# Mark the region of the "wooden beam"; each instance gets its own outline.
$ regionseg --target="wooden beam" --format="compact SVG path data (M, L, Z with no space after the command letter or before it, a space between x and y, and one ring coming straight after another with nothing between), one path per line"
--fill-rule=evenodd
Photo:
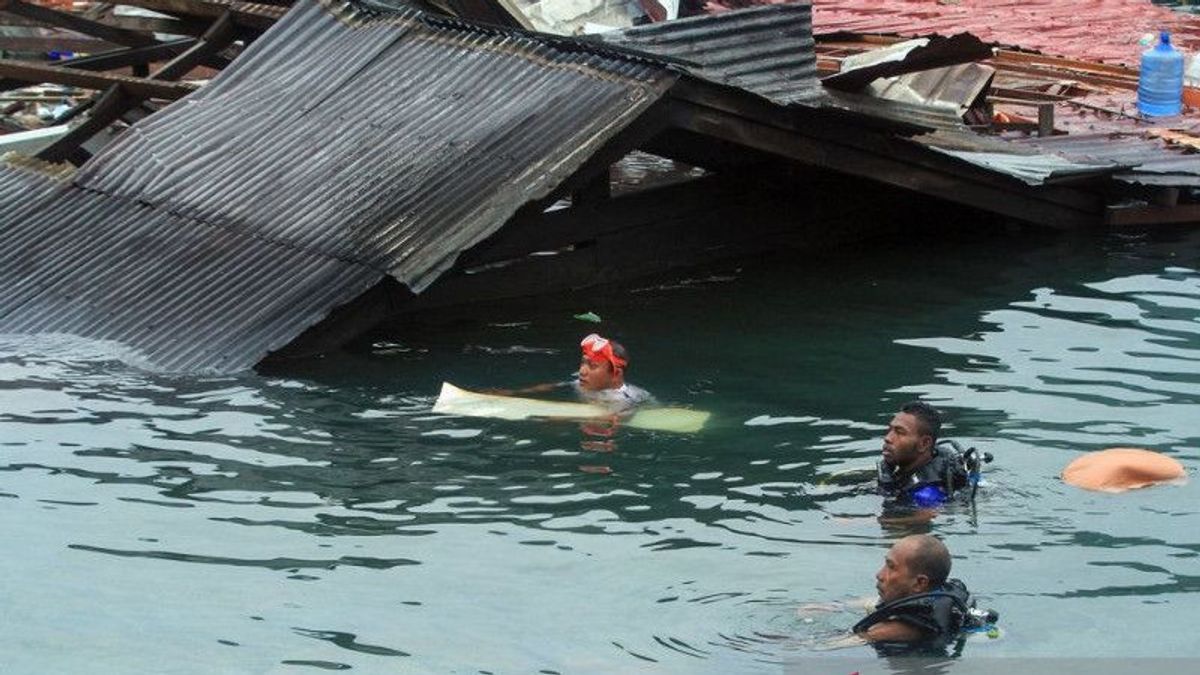
M130 97L123 92L120 85L113 84L97 100L87 120L74 128L65 136L37 154L37 158L49 162L69 161L77 165L81 164L89 158L90 154L83 150L81 145L98 132L116 120L126 111L137 104L138 100Z
M185 19L180 19L149 17L106 16L100 22L120 29L150 33L156 33L181 36L200 36L207 28L208 22Z
M1098 195L1062 187L1049 186L1029 187L1014 179L949 159L917 144L883 132L876 133L826 117L822 112L799 109L789 112L743 96L737 97L712 89L681 81L671 92L671 125L701 134L730 141L810 165L917 191L925 194L1052 227L1075 227L1101 224L1104 206Z
M102 73L96 73L58 66L52 66L8 59L0 59L0 77L20 80L31 83L52 83L103 91L116 83L128 94L136 98L157 98L171 100L181 98L196 90L197 86L185 83L164 82L155 80Z
M236 36L231 12L224 12L210 27L199 40L185 51L166 64L151 76L154 80L177 80L230 44Z
M112 70L130 67L136 64L147 64L175 57L195 45L197 41L195 38L184 38L176 40L139 47L107 51L83 57L67 59L56 64L63 67L94 71Z
M113 27L72 14L25 2L21 0L0 0L0 9L18 15L94 37L114 44L130 46L143 46L158 42L153 37L142 33Z
M1108 207L1105 214L1105 224L1114 227L1119 227L1189 223L1200 223L1200 204L1185 204L1173 206L1114 207Z
M78 58L56 61L53 65L68 68L76 68L87 71L104 71L130 67L145 66L151 62L169 59L184 52L198 42L191 37L186 37L179 40L159 43L144 47L132 47L124 49L115 49L89 56L78 56ZM30 84L24 80L8 78L0 80L0 91L22 88Z
M5 36L0 36L0 50L11 52L28 52L43 53L55 50L78 52L92 52L102 50L109 50L113 47L112 43L92 38L73 35L51 36Z
M183 36L199 36L207 27L207 22L199 22L183 19L131 16L118 16L110 14L99 15L89 12L83 15L89 19L118 29L146 33L158 33ZM0 11L0 25L18 27L46 27L51 24Z

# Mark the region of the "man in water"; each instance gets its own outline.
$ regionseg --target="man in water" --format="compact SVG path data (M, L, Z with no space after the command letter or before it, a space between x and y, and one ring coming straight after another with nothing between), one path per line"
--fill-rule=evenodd
M617 413L626 412L642 404L652 401L652 397L647 391L624 381L629 361L628 352L622 344L593 333L581 340L581 359L576 379L570 385L583 400L603 406Z
M951 557L945 545L933 535L919 534L906 537L896 542L887 552L883 565L876 575L876 588L879 594L879 601L874 611L852 628L855 635L874 643L898 643L902 646L928 646L936 649L944 647L957 638L964 628L995 621L995 613L975 611L968 590L960 580L948 578L951 567Z
M655 402L653 398L646 390L624 381L629 362L628 352L622 344L593 333L583 338L580 344L581 358L575 378L566 382L540 384L518 390L492 390L492 392L504 395L519 395L548 392L568 385L582 401L599 405L616 414L630 412L639 405Z
M941 415L934 407L922 402L911 402L904 405L889 423L882 447L882 457L878 466L878 484L880 492L901 502L921 507L936 506L946 501L956 491L968 485L969 479L962 456L950 447L938 448L938 436L941 425Z

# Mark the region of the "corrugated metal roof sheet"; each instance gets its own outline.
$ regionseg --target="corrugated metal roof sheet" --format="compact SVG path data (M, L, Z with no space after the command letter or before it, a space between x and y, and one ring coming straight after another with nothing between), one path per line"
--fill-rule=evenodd
M894 78L898 76L971 63L992 56L992 49L972 35L963 33L950 37L935 36L917 38L846 57L842 62L840 72L824 77L821 81L825 87L850 91L860 90L880 78Z
M884 119L904 125L919 127L923 130L967 130L961 115L957 110L948 107L917 104L880 98L864 94L832 90L828 90L822 102L825 106L847 110L858 114L880 119Z
M21 218L25 214L37 208L58 193L68 188L67 183L31 166L21 166L0 160L0 225ZM15 159L20 157L14 154L8 157Z
M476 29L458 21L448 26L414 10L342 21L313 2L303 1L207 88L136 126L80 171L77 183L88 188L152 204L187 217L378 267L419 292L453 263L458 253L494 232L523 204L546 195L612 136L655 100L670 80L660 67L576 48L571 51L508 32Z
M1079 134L1014 140L1015 144L1031 147L1075 161L1084 162L1110 161L1133 168L1113 175L1115 179L1137 184L1184 187L1200 187L1200 154L1185 148L1172 146L1160 139L1151 137L1144 133L1111 133L1084 135Z
M201 223L119 198L72 188L55 195L21 218L6 221L0 258L0 326L5 333L64 333L120 342L134 348L150 367L171 371L244 369L251 366L270 350L280 347L335 306L355 298L381 278L377 270Z
M929 146L934 150L977 166L1013 177L1029 185L1040 185L1058 180L1102 175L1115 172L1120 166L1107 163L1077 163L1054 155L1040 154L1033 155L955 150Z
M813 28L817 35L842 31L898 34L912 36L969 32L988 42L1037 50L1043 53L1101 62L1137 65L1144 48L1138 42L1143 35L1165 29L1172 31L1174 42L1189 52L1200 50L1200 19L1152 5L1148 0L1105 0L1101 2L1069 2L1061 0L958 0L951 2L936 0L909 0L886 2L867 0L814 0Z
M121 341L143 352L151 366L175 371L247 368L389 273L419 290L466 249L495 231L523 204L546 195L659 96L675 77L658 66L598 50L437 19L412 9L384 16L358 10L332 11L309 0L302 1L209 86L134 126L78 171L73 185L44 208L20 209L0 220L0 332L60 332ZM17 189L24 176L3 174L0 191Z
M821 94L821 86L817 79L815 52L811 29L811 8L807 2L747 9L714 16L700 16L598 34L595 38L609 44L630 47L658 56L675 60L688 74L717 83L741 88L781 104L810 103Z

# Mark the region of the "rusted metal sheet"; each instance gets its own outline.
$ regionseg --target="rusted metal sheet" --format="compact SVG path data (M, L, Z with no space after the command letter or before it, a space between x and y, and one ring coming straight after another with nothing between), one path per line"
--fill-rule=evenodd
M814 0L813 31L818 35L841 32L882 33L915 36L969 32L987 42L1039 51L1046 54L1117 64L1137 65L1144 47L1138 41L1144 36L1165 29L1172 32L1174 42L1189 52L1200 50L1200 18L1155 6L1147 0L1106 0L1102 2L1068 2L1061 0L909 0L898 2L881 2L870 0Z
M522 205L548 195L619 131L638 117L677 76L658 65L592 46L547 40L437 18L411 9L387 15L302 1L213 82L192 96L138 123L78 171L71 186L46 207L9 214L0 223L0 332L59 332L119 341L142 353L148 366L171 371L234 370L250 366L389 274L419 291L466 249L493 233Z
M950 37L933 36L920 38L873 50L847 58L839 73L822 78L822 84L829 88L851 91L860 90L879 78L887 78L978 61L992 57L992 49L972 34L961 33Z
M1016 154L1010 153L952 150L934 147L934 150L948 155L973 165L1010 176L1027 184L1034 186L1100 176L1114 173L1123 167L1105 162L1097 164L1074 162L1052 154Z
M885 101L865 96L840 93L830 96L830 104L866 115L927 126L938 133L916 138L917 142L951 153L963 153L959 159L1033 185L1107 173L1113 180L1157 186L1192 187L1200 174L1200 155L1194 154L1194 145L1200 145L1200 120L1189 115L1171 120L1170 144L1150 137L1165 134L1137 116L1135 107L1137 72L1122 67L998 49L995 55L982 63L996 69L993 85L1000 94L988 97L999 114L1029 120L1030 132L973 131L947 114L938 115L932 107ZM894 38L842 34L817 42L824 68L836 70L845 59L893 44ZM1028 136L1037 125L1039 104L1053 106L1056 135L1041 138Z
M1066 135L1043 138L1017 139L1016 144L1028 146L1075 161L1084 162L1110 162L1124 165L1131 168L1116 173L1113 178L1126 182L1153 186L1200 187L1200 155L1185 148L1174 148L1162 139L1153 137L1150 131L1133 133L1113 134Z
M816 78L816 62L811 30L811 12L808 2L784 5L761 7L715 16L700 16L599 34L596 38L610 44L629 47L672 60L691 75L720 84L738 87L782 104L813 102L819 95L822 88Z

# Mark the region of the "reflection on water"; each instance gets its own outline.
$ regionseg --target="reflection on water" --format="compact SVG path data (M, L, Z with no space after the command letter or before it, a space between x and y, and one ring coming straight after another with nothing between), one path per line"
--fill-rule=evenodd
M1173 627L1196 619L1200 572L1195 484L1116 495L1081 493L1058 482L1057 471L1081 451L1122 444L1156 447L1194 469L1200 433L1195 407L1200 376L1200 290L1196 237L1168 237L1024 240L1006 237L896 247L855 257L735 265L624 289L488 307L454 326L379 339L372 348L289 366L286 372L203 378L162 378L124 365L112 347L0 336L0 521L16 555L2 557L5 663L14 672L272 672L337 669L446 672L778 672L781 663L814 658L816 646L855 622L853 611L807 621L795 612L805 602L850 601L869 592L886 546L911 528L880 523L880 500L865 481L885 422L902 400L921 397L947 409L950 435L996 455L975 508L954 506L923 527L947 539L958 576L1003 616L1004 638L968 642L964 657L1194 654L1196 647ZM620 429L608 436L579 425L442 417L428 412L442 379L469 387L516 386L561 379L574 368L574 343L594 326L570 318L585 310L605 317L601 328L632 348L631 379L665 402L713 411L711 427L692 436Z

